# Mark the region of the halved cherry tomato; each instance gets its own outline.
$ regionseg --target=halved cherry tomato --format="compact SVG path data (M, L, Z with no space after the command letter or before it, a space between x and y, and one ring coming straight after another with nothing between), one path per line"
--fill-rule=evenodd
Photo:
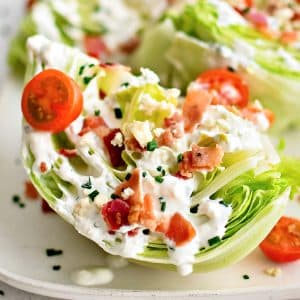
M236 74L225 69L213 69L203 73L197 78L196 82L204 89L212 93L213 98L212 100L212 104L231 105L237 106L241 108L247 106L249 99L249 90L247 84L242 80L240 76Z
M49 131L55 133L62 131L73 121L79 116L83 108L83 98L81 90L75 81L60 71L53 69L48 69L35 76L26 86L23 92L22 99L22 112L27 122L34 128L38 130Z
M99 59L104 55L102 54L107 54L109 51L106 45L101 37L97 36L86 36L84 39L84 44L86 51L86 52L88 55L96 58Z
M288 217L282 217L269 234L265 239L260 245L260 247L264 254L273 261L282 263L294 261L300 258L300 220Z

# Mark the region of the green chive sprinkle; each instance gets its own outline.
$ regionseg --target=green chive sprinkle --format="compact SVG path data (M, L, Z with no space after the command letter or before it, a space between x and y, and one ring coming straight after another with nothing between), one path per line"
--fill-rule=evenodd
M5 292L2 290L0 290L0 296L5 296Z
M158 199L161 201L164 199L163 195L162 197L161 195Z
M85 67L85 65L82 65L79 70L79 75L82 75Z
M228 65L227 70L231 72L235 72L235 69L233 67L229 66Z
M195 214L198 212L199 204L197 204L197 205L190 208L190 213Z
M127 181L131 178L131 174L129 173L128 173L125 178Z
M117 195L113 193L112 195L111 193L111 199L115 200L115 199L119 198L118 195Z
M25 206L25 203L19 203L19 207L21 208L25 208L26 204Z
M100 116L100 110L96 110L94 113L95 116Z
M96 190L95 190L87 196L92 200L93 202L94 200L99 194L100 193Z
M142 174L143 178L145 178L147 176L147 172L144 171Z
M165 202L161 202L161 210L163 213L166 209L166 202L164 201Z
M177 160L178 163L182 161L183 159L183 155L181 152L179 155L178 153Z
M154 140L147 143L147 151L151 151L151 152L155 150L157 148L158 148L157 142Z
M157 171L160 171L158 172L162 171L162 166L158 166L157 169Z
M84 84L87 85L89 84L92 79L95 79L93 78L97 75L95 75L88 77L84 77L83 80Z
M129 86L129 82L125 82L121 84L121 87L128 87Z
M95 64L89 64L90 69L91 68L95 66Z
M88 152L89 155L91 155L95 154L95 151L93 149L89 149Z
M166 172L163 168L161 172L162 176L165 176L166 174Z
M55 271L59 271L61 268L61 266L59 265L55 265L51 268Z
M243 279L246 280L250 279L250 276L246 274L244 276L243 274Z
M142 231L144 235L149 235L150 234L150 230L149 229L145 229Z
M216 236L208 240L209 247L210 246L212 246L221 242L221 240L219 236Z
M121 109L120 108L116 108L114 109L115 117L118 119L122 119L123 115Z
M161 183L165 180L164 179L162 176L155 176L155 178L154 178L156 182Z
M81 187L85 189L91 189L92 188L91 179L89 176L88 182L82 185Z
M49 257L62 255L63 253L63 251L61 250L57 250L52 248L48 248L47 250L46 248L46 255Z
M20 200L20 196L16 195L15 194L12 198L12 199L14 203L18 203Z

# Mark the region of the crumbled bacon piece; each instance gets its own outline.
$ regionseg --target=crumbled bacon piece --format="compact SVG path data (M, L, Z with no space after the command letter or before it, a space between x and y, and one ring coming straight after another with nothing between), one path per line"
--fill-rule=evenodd
M120 129L112 129L109 134L103 137L103 141L106 147L108 154L109 154L111 163L113 167L119 167L124 165L125 163L121 156L122 152L125 148L123 144L121 147L113 145L112 145L111 141L113 140L117 133L121 133Z
M191 151L188 151L183 154L183 160L179 164L179 173L181 176L189 178L192 177L192 173L195 171L206 170L212 170L216 167L221 164L224 153L222 149L219 145L212 147L200 147L197 145L193 145Z
M25 184L25 196L30 199L35 200L37 200L39 198L39 194L32 183L30 181L26 181Z
M93 131L101 138L102 138L111 132L109 128L102 117L98 116L91 116L89 117L88 117L84 120L82 129L80 133L79 132L79 136L82 136L91 131Z
M142 147L140 145L137 140L133 137L129 137L131 138L127 138L125 141L126 146L128 150L136 152L142 152L146 150Z
M121 51L122 52L126 54L130 54L134 52L136 50L140 43L140 39L137 37L133 37L127 41L119 46L119 47Z

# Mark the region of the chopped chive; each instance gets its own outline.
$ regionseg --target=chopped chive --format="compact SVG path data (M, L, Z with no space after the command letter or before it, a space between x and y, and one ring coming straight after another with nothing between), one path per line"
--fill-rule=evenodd
M88 197L92 200L90 201L94 201L95 198L99 195L99 191L95 190L93 192L88 195Z
M21 208L25 208L26 207L25 203L19 203L19 207Z
M16 195L15 194L12 198L12 200L14 203L18 203L20 200L20 196Z
M95 151L94 150L90 148L88 151L88 154L91 155L95 154Z
M216 236L208 240L209 247L210 246L212 246L221 242L221 240L219 236Z
M149 229L145 229L142 231L144 235L149 235L150 234L150 230Z
M95 75L88 77L84 77L83 80L84 84L87 85L89 84L91 80L95 78L96 75Z
M234 73L236 71L233 67L229 66L228 65L227 70Z
M161 201L164 199L163 195L162 197L161 195L158 199Z
M112 195L111 193L111 199L115 200L115 199L119 198L118 195L117 195L113 193Z
M116 108L114 109L115 117L118 119L122 119L123 115L121 109L120 108Z
M230 206L225 202L223 201L218 202L222 205L224 205L226 207Z
M146 146L147 150L147 151L151 151L151 152L155 150L157 148L158 148L157 142L154 140L152 141L151 141L147 143L147 148Z
M142 175L144 179L147 175L147 172L145 170L142 174Z
M197 204L197 205L190 208L190 213L195 214L198 212L199 204Z
M128 181L131 177L131 173L128 173L125 178L125 180L127 180Z
M92 68L93 66L94 68L95 64L89 64L88 68L89 67Z
M164 179L162 176L155 176L155 178L154 178L156 182L161 183L165 180Z
M115 239L115 242L120 243L122 242L122 239L118 237Z
M94 115L96 116L100 116L100 110L95 110Z
M61 266L59 265L55 265L51 268L55 271L59 271L61 268Z
M161 171L161 175L164 176L166 175L166 171L164 169Z
M181 152L179 155L178 153L177 160L178 163L182 161L183 159L183 155Z
M175 248L170 246L169 248L168 246L169 250L174 251L175 249Z
M121 87L128 87L129 86L129 82L125 82L121 84Z
M85 67L85 65L82 65L79 70L79 75L82 75Z
M5 296L5 294L3 290L0 290L0 296Z
M164 201L162 202L161 203L161 210L163 213L166 209L166 202Z
M81 186L81 187L85 189L91 189L92 188L91 179L89 176L88 180L89 181Z
M244 274L243 277L244 280L246 280L250 279L250 276L246 274Z
M158 172L162 171L162 166L158 166L157 169L157 171L160 171Z
M63 251L61 250L57 250L52 248L48 248L47 250L46 248L46 255L49 257L61 255L63 254Z
M202 247L198 250L201 251L205 250L205 247Z

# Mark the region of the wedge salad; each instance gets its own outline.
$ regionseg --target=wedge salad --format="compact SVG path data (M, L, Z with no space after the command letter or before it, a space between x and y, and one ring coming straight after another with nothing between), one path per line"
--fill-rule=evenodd
M144 34L140 45L136 52L131 58L130 64L137 70L142 66L150 67L159 75L165 85L179 87L184 90L193 79L200 73L207 70L221 67L234 69L246 81L250 88L250 95L252 100L259 99L263 104L274 112L278 119L273 130L279 132L290 127L299 125L299 111L298 96L300 73L300 63L299 50L283 43L279 39L271 37L257 28L244 16L226 2L221 0L197 0L192 4L186 5L179 9L170 11L160 23L148 29Z
M202 74L189 85L187 96L182 98L178 89L166 89L160 86L158 76L148 69L142 68L139 75L133 75L128 67L116 64L105 64L74 49L51 41L42 36L34 36L28 40L29 59L22 101L22 110L24 115L22 156L25 168L32 182L51 207L80 233L96 243L110 254L123 256L143 265L177 269L183 276L195 271L205 272L226 266L243 258L261 242L281 216L288 200L298 186L298 179L288 171L294 167L292 160L281 160L265 133L273 121L272 113L261 106L259 102L250 103L248 86L238 75L225 69L215 70L215 74ZM226 82L218 82L218 74L229 76ZM217 83L219 89L210 89Z

